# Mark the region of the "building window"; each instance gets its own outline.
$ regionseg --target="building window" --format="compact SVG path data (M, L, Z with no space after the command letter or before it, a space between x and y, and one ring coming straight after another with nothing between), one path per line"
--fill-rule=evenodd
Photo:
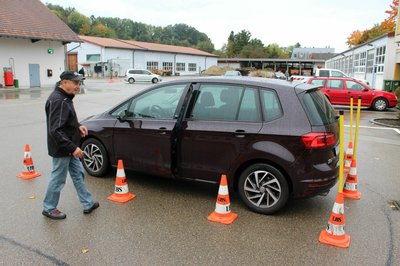
M360 71L359 64L360 66L360 54L355 54L354 61L354 71L355 73L359 73Z
M163 64L163 70L172 70L173 63L171 62L165 62L161 63Z
M366 64L367 69L367 73L371 73L373 72L374 58L375 56L373 51L372 51L368 53L367 60L367 66Z
M384 46L377 48L376 53L375 63L376 67L375 71L378 73L383 73L384 69L385 53L386 47Z
M196 71L197 66L196 65L195 63L189 63L188 66L188 71Z
M154 61L148 61L147 64L147 69L150 70L158 69L158 62Z
M86 61L92 61L90 62L96 61L96 62L100 61L100 54L87 54L86 57Z
M176 71L185 71L186 65L185 67L185 63L176 63Z
M366 54L366 52L362 52L361 54L360 52L360 57L359 72L365 72L366 70L367 52Z

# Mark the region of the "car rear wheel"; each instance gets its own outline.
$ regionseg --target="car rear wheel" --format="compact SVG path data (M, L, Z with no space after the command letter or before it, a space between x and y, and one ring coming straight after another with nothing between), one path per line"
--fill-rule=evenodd
M272 214L278 211L286 204L289 196L289 189L287 181L281 172L274 167L268 164L253 164L240 174L239 183L239 193L242 200L248 208L258 213L265 214Z
M372 105L372 108L377 111L382 111L386 110L386 109L388 105L388 101L386 99L382 98L379 98L375 99Z
M132 78L129 78L128 81L131 85L132 84L136 81Z
M152 81L152 83L157 83L158 81L158 79L157 78L153 78Z
M107 172L109 168L109 161L107 152L102 143L96 139L92 138L85 140L82 146L82 150L84 151L83 164L84 168L90 175L98 177L104 176Z

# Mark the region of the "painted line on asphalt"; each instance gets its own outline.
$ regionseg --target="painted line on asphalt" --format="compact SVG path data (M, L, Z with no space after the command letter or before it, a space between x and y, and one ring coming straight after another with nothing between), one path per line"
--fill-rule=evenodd
M399 134L400 134L400 130L395 128L385 127L380 127L364 126L359 126L359 128L377 129L382 130L393 130ZM350 125L343 125L346 127L350 127Z

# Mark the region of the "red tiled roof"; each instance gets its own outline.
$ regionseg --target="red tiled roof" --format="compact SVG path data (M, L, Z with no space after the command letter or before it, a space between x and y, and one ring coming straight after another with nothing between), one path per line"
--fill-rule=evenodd
M216 57L218 56L204 51L203 51L190 47L161 44L155 43L142 42L131 40L122 40L122 41L141 47L147 49L145 50L162 52L177 53L195 55Z
M142 50L162 52L176 53L185 54L217 57L216 55L209 53L193 48L189 47L168 45L155 43L142 42L131 40L126 40L107 38L100 37L86 36L80 35L79 37L84 41L90 43L103 47L117 48L124 49Z
M115 48L126 49L145 50L144 48L131 44L115 39L98 37L91 36L87 36L79 35L80 39L86 42L94 44L103 47Z
M68 42L81 42L77 34L76 34L61 20L55 15L43 4L38 0L0 0L0 36L35 39L39 39L54 40Z

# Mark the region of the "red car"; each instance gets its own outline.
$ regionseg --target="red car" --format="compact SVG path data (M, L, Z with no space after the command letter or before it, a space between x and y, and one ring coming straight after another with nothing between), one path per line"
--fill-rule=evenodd
M375 110L379 111L383 111L388 108L395 107L398 102L396 95L392 93L384 91L379 91L372 89L365 84L361 82L351 78L322 77L317 77L313 78L310 78L308 82L309 84L318 85L322 86L322 90L333 106L334 105L350 105L350 97L353 96L353 99L358 99L359 96L361 96L361 105L365 107L369 107Z

